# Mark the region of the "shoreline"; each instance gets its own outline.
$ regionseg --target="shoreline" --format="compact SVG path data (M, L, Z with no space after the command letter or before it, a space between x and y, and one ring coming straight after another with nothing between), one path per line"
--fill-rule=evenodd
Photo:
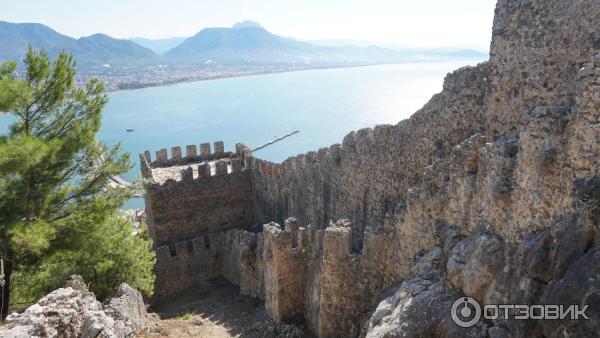
M266 71L253 73L229 75L220 75L212 77L193 79L186 79L169 83L159 84L151 84L137 88L120 89L107 91L110 94L122 92L135 91L151 88L172 87L185 84L200 82L247 77L256 76L287 73L308 71L321 70L343 69L350 68L354 68L389 65L400 64L403 63L382 63L378 64L363 65L343 66L320 67L301 69L295 69L272 71Z
M187 84L199 82L247 77L287 73L298 72L324 70L328 70L369 67L392 65L397 65L419 63L419 64L426 63L454 62L459 61L476 61L478 64L487 60L471 59L459 59L457 60L425 61L404 62L368 64L360 65L320 67L300 69L295 69L272 71L266 71L253 73L229 75L221 75L213 77L194 79L188 79L161 84L151 84L137 88L131 88L112 90L106 92L109 94L141 90L152 88L172 87Z

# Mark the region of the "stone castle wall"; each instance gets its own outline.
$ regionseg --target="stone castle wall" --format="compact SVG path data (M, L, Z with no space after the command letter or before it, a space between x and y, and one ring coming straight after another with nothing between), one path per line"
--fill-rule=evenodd
M157 151L157 160L151 163L149 152L142 156L143 172L147 173L144 178L150 181L146 189L146 207L151 226L151 232L156 240L156 245L171 244L179 240L188 240L200 235L254 224L255 220L254 203L249 171L244 169L242 156L232 157L231 153L224 154L222 142L215 142L215 153L206 157L206 161L215 160L211 162L203 162L193 165L199 161L192 157L186 157L190 161L187 165L181 162L181 151L179 147L173 147L171 160L166 158L166 150ZM168 178L162 180L158 178L161 174ZM164 170L151 171L164 166ZM188 151L194 147L187 146Z
M279 164L263 161L240 147L234 154L213 156L208 160L232 163L238 158L241 171L220 169L221 174L204 181L187 172L183 178L150 186L147 199L155 241L169 249L159 249L158 284L173 292L192 285L205 276L222 275L241 287L241 293L264 299L268 312L277 323L302 316L312 331L320 337L345 337L358 335L364 318L375 308L384 289L419 275L418 290L424 290L438 280L449 295L469 295L485 303L540 302L555 296L566 265L587 252L595 252L593 238L600 238L588 205L593 191L600 168L600 4L596 0L499 0L496 11L489 62L457 70L446 77L442 90L408 120L349 133L340 144L293 157ZM200 266L193 257L198 239L210 233L235 239L226 241L209 256L216 267ZM494 325L517 336L540 336L543 331L560 329L494 321ZM167 160L165 151L158 162L174 168L184 162L176 150L174 159ZM244 231L253 223L266 224L261 234ZM146 176L155 175L156 163L141 167ZM568 244L566 258L552 248ZM430 332L451 332L438 327L419 336L435 336ZM349 219L349 223L326 226L336 219ZM377 318L368 325L371 332L381 325ZM239 262L239 270L224 268L226 264ZM436 273L424 272L423 259ZM431 322L443 325L445 317ZM426 291L435 296L443 291ZM179 274L181 281L168 277ZM298 221L283 221L294 216Z
M157 248L157 262L155 268L156 279L155 296L159 300L170 295L198 286L202 281L221 276L233 284L240 285L240 237L243 231L238 229L234 229L223 232L212 234L186 241L180 241L174 244L174 253L171 247L166 245Z
M345 137L342 144L292 157L280 164L254 159L252 173L259 217L263 221L297 217L302 224L328 224L329 220L346 218L352 221L354 251L362 249L362 235L366 227L380 228L389 217L399 234L402 267L395 267L397 277L407 276L413 255L433 244L433 225L440 222L458 225L464 233L483 227L511 241L520 241L530 232L547 227L553 219L572 207L574 180L597 173L595 153L597 132L580 128L593 122L581 110L595 62L594 56L600 51L600 5L595 1L566 1L500 0L497 5L490 60L475 67L464 67L445 77L443 90L410 118L393 126L387 125L352 132ZM540 175L540 165L546 172Z
M364 229L368 226L382 226L386 217L402 213L405 208L408 190L423 178L425 169L439 158L447 155L452 147L480 131L480 115L483 108L481 89L486 87L487 63L477 67L461 69L447 76L443 92L437 95L420 111L411 118L396 125L383 125L352 132L345 137L342 143L327 148L290 158L279 165L258 159L253 160L253 183L255 187L258 214L262 221L275 220L281 222L288 217L297 217L302 224L328 224L331 219L349 219L353 225L354 250L360 250Z
M166 149L157 152L156 160L152 163L149 151L141 155L142 170L146 185L146 206L149 231L157 248L157 258L156 269L157 278L155 295L159 298L177 292L194 285L201 280L223 275L235 283L239 285L239 261L230 262L230 250L239 250L238 239L227 230L238 229L248 229L255 224L253 192L250 173L243 164L245 147L238 144L235 153L225 152L223 142L215 142L215 151L211 153L209 144L202 144L198 155L194 145L188 145L186 157L182 156L180 147L172 147L172 156L168 159Z
M388 231L368 229L364 236L363 254L352 253L352 230L349 221L340 221L321 229L315 226L300 227L296 219L287 219L283 228L277 223L264 224L262 233L252 233L241 230L232 230L239 241L239 248L225 247L235 258L226 263L239 262L239 280L229 279L233 283L240 286L241 294L263 299L268 313L273 320L278 323L304 318L308 327L320 337L348 337L358 335L360 331L359 320L376 304L375 300L384 287L384 269L379 269L387 254L392 233Z

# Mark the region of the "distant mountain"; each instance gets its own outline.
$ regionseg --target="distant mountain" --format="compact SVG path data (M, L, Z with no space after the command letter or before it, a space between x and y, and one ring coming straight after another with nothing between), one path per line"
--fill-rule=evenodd
M73 51L74 56L86 63L91 64L130 64L151 63L159 60L159 57L151 50L128 40L116 39L104 34L94 34L94 35L76 40L76 47Z
M187 39L184 37L172 37L174 38L157 39L135 38L128 39L142 46L152 50L156 53L160 55L177 46Z
M235 25L231 28L205 28L194 36L187 39L182 43L165 54L168 59L190 62L205 62L210 60L220 63L285 63L301 61L303 54L314 52L317 48L310 43L298 41L290 38L286 38L270 33L258 24L247 21Z
M339 41L328 45L324 43L320 45L280 36L269 32L256 22L249 21L234 24L231 28L207 28L187 39L177 46L164 54L167 59L179 62L195 63L238 64L312 64L316 66L323 65L352 65L428 61L448 60L460 58L477 59L485 59L487 54L470 50L434 51L424 51L413 49L393 49L364 44L357 46Z
M109 64L121 65L150 63L158 61L158 57L154 52L131 41L116 39L104 34L97 34L79 39L75 39L59 33L42 24L28 23L19 24L0 21L0 60L12 60L21 61L26 53L29 44L38 49L45 48L51 56L55 56L63 50L73 54L77 61L79 66L97 66Z
M232 29L239 29L253 27L257 28L261 28L263 27L259 24L253 21L249 20L244 20L246 21L235 23L232 27Z
M128 40L116 39L104 34L97 34L76 39L61 34L44 25L32 23L19 24L0 21L0 60L14 60L21 61L27 51L28 43L37 49L45 48L52 57L64 50L74 55L80 68L93 68L108 65L118 67L141 66L163 64L187 64L227 66L261 65L279 65L290 68L300 64L304 68L327 66L344 66L425 61L436 61L462 59L485 59L488 54L475 51L445 48L427 50L383 48L371 45L354 46L337 41L319 45L273 34L256 22L248 21L237 23L230 28L206 28L190 38L159 39L155 40L139 38Z
M35 48L45 47L49 50L53 50L63 48L66 46L72 46L74 39L60 34L44 25L35 23L20 24L16 24L0 21L0 47L0 59L5 60L19 60L27 53L28 44L30 44Z

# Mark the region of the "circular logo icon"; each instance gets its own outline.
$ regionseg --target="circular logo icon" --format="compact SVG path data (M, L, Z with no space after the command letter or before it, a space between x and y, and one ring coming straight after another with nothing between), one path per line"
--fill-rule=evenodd
M481 317L481 307L479 303L474 299L470 297L461 297L454 302L451 309L451 316L453 321L458 325L462 327L467 328L471 327L477 324Z

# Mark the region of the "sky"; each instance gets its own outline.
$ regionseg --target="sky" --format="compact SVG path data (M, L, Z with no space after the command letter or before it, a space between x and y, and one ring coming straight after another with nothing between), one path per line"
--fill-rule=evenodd
M37 22L45 24L59 32L76 38L102 32L117 38L145 37L150 38L185 37L190 36L207 27L228 27L237 22L249 19L257 22L270 31L277 34L303 40L354 40L378 42L406 47L451 47L472 48L484 51L489 49L494 11L496 0L166 0L16 0L0 0L0 20L12 22Z

